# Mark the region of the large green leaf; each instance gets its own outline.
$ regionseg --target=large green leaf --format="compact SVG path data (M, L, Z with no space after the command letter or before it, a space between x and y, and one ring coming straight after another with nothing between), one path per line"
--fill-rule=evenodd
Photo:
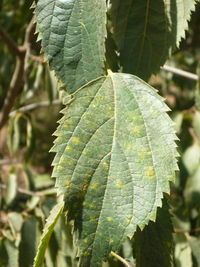
M38 30L40 34L39 38L42 38L42 46L51 67L56 73L58 77L66 87L68 92L73 92L86 83L104 74L104 57L105 51L104 44L106 33L106 4L105 0L39 0L35 10L37 25Z
M157 215L156 222L151 222L145 227L143 231L138 229L134 237L134 248L136 253L136 257L137 267L168 267L172 266L172 253L173 241L172 234L173 230L172 223L170 218L171 216L169 212L169 208L166 200L164 198L163 203L163 207L158 209L158 213Z
M112 250L116 250L127 235L132 237L138 225L141 229L151 220L155 220L157 207L162 203L163 192L169 192L169 182L174 180L176 165L176 146L174 142L175 136L172 122L166 113L168 109L161 98L154 89L138 78L127 74L110 74L109 76L100 78L78 91L63 112L64 116L60 121L60 125L55 133L58 137L52 150L57 153L53 163L54 167L53 175L57 178L56 185L65 195L65 199L69 212L69 218L74 219L80 235L80 243L82 254L81 261L84 266L97 266L106 255Z
M195 4L195 0L126 0L128 1L120 0L111 0L111 10L110 12L113 23L113 27L114 37L120 53L120 57L123 71L134 74L146 80L148 79L151 74L159 70L159 67L164 64L170 53L173 47L179 43L182 37L184 37L187 26L187 21L190 17L191 11L194 10Z

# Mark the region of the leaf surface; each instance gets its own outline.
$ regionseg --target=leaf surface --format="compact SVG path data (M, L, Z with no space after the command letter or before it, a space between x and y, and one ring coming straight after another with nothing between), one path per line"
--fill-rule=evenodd
M106 4L105 0L39 0L36 7L35 11L38 31L40 35L39 38L42 38L42 46L50 65L66 88L69 93L73 92L80 87L90 81L104 74L104 57L105 51L104 44L106 33Z
M43 234L42 235L35 259L34 260L34 267L41 267L43 264L44 259L46 250L52 233L54 229L56 223L60 217L62 213L64 206L64 205L63 201L61 201L52 209L45 225Z
M111 4L112 4L110 13L113 24L114 37L120 53L120 58L123 71L134 74L145 80L149 78L151 74L157 72L162 64L163 65L174 47L179 44L182 37L185 37L185 31L187 28L191 12L195 7L195 0L127 0L128 1L120 0L111 0Z
M68 208L69 219L75 219L75 225L79 231L80 245L82 253L81 262L82 266L97 266L111 250L117 250L126 236L133 236L138 225L141 229L151 220L155 220L157 207L162 205L163 192L169 192L169 182L174 180L176 165L176 146L174 142L175 136L172 122L166 113L168 109L161 98L154 89L138 78L131 75L120 73L101 78L81 89L74 95L74 99L63 111L64 115L55 134L57 138L52 151L57 152L53 163L54 167L53 176L57 178L56 183L59 190L65 194L65 201Z

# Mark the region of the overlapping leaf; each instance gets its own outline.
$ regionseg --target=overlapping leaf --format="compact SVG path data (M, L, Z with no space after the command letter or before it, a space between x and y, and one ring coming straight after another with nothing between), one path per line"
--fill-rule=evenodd
M160 66L164 64L174 46L179 44L181 38L185 36L185 32L191 12L195 6L195 0L145 0L111 0L112 5L111 8L111 16L113 23L113 32L120 54L121 64L124 72L132 73L146 80L150 77L150 75L158 70Z
M56 73L58 77L66 87L69 93L73 92L86 83L104 74L104 44L106 33L106 5L105 0L39 0L35 9L37 25L38 30L42 39L42 46L51 67Z
M110 76L100 78L86 87L81 89L75 94L74 98L63 111L64 115L56 132L57 137L53 151L57 152L53 165L55 166L53 174L57 179L56 183L59 190L65 193L65 201L69 210L69 217L74 219L79 231L80 243L82 253L81 262L82 266L97 266L111 250L117 250L126 236L132 236L138 225L141 229L151 220L155 220L157 207L161 205L161 200L164 192L169 192L169 182L174 180L176 165L176 150L174 141L175 136L171 120L166 113L167 108L162 99L151 87L135 76L124 74L110 74Z
M156 222L151 222L145 227L143 231L141 231L138 229L134 237L134 248L136 256L137 267L168 267L172 266L172 256L173 240L172 235L173 229L171 220L171 216L169 212L169 207L165 198L163 201L163 207L158 209L158 213L157 215Z
M43 232L37 252L37 254L34 260L34 267L39 267L43 265L44 258L45 256L45 252L47 248L51 235L54 229L56 223L60 217L62 213L64 207L64 203L65 202L61 201L51 210L51 212L48 218L45 226Z

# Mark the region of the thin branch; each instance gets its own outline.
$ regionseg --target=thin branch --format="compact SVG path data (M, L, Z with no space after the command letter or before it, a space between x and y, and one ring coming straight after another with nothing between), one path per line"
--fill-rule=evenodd
M34 196L43 197L44 195L55 194L56 192L56 190L53 190L56 188L50 188L47 190L42 191L40 192L36 192L28 190L18 187L17 190L20 193L30 196ZM7 186L5 184L1 184L0 182L0 188L5 189L7 189ZM51 191L50 193L50 189L54 189Z
M34 28L33 19L32 19L29 24L26 30L24 44L21 48L16 46L12 44L12 42L10 38L4 34L2 35L3 31L1 31L1 34L9 45L13 47L14 50L20 51L20 55L18 54L15 70L12 78L6 99L5 99L0 120L0 129L5 125L8 120L9 116L9 114L11 111L17 98L21 93L23 90L25 82L27 69L27 61L28 59L27 54L29 57L30 51L30 43L29 45Z
M18 161L14 160L6 159L2 159L4 160L0 160L0 166L7 165L20 164Z
M115 252L111 251L111 255L117 259L121 262L127 267L133 267L133 266L129 264L126 260L117 254Z
M162 67L161 68L161 69L175 74L192 80L198 81L199 79L198 75L185 71L182 70L177 68L165 65Z
M2 28L0 26L0 36L1 38L5 43L11 52L18 56L21 56L21 52L17 45L14 42Z
M43 195L41 193L37 192L30 191L25 189L19 188L17 188L17 191L23 194L31 196L37 196L41 197ZM5 189L7 189L7 186L4 184L0 184L0 188Z
M48 101L44 101L39 103L35 103L24 106L18 109L11 112L10 111L9 117L12 117L16 115L16 113L21 112L23 113L37 109L37 108L48 107L52 105L57 105L61 104L61 100L55 100L51 102Z
M20 58L22 59L17 59L17 61L14 73L11 81L9 90L2 109L2 114L0 120L0 129L5 125L9 117L9 114L14 104L16 99L23 90L24 78L24 58Z
M174 229L174 232L177 233L195 233L200 232L200 228L197 228L189 230L177 229L178 228Z

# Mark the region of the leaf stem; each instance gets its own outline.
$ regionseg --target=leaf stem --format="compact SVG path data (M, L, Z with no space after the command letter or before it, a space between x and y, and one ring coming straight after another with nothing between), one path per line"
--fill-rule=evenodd
M126 260L117 254L115 252L111 251L111 255L117 259L121 262L127 267L132 267Z

